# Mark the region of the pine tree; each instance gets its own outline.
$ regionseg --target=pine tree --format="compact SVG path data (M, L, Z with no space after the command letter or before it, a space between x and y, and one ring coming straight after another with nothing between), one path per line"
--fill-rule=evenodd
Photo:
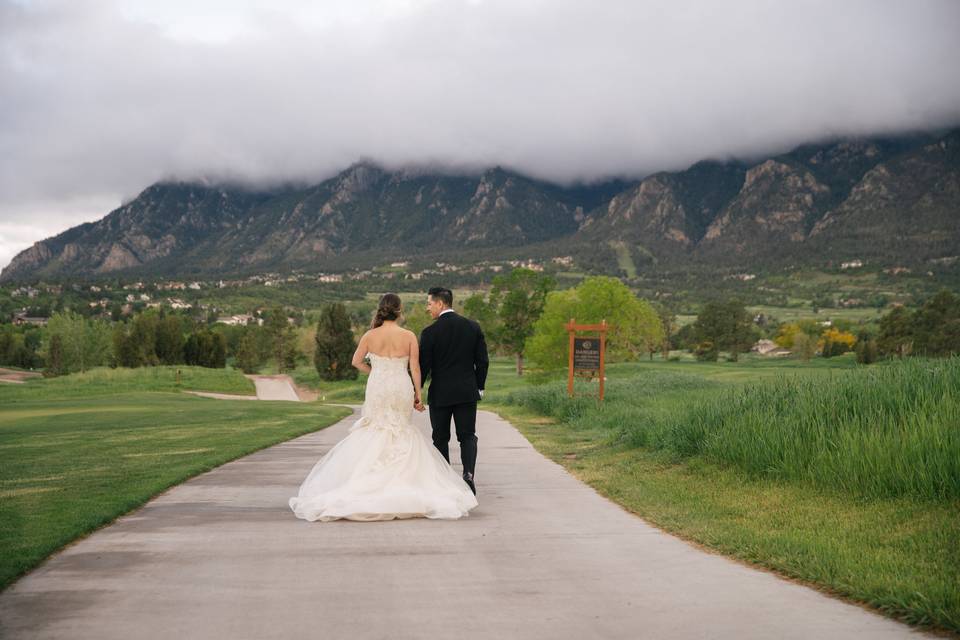
M281 373L295 364L296 346L296 333L290 325L285 311L280 307L276 307L269 312L264 328L270 337L272 349L272 355L276 362L278 371Z
M333 303L323 308L318 322L315 340L316 344L314 363L321 378L327 380L356 379L358 372L351 364L351 359L356 348L349 316L344 305L340 303Z
M184 350L184 360L185 364L195 366L199 365L202 357L202 349L201 340L198 333L191 333L185 341Z
M881 352L902 358L911 352L914 339L914 317L906 308L899 306L894 308L879 320L880 332L877 341L878 346Z
M751 317L742 304L736 301L727 302L710 302L703 307L694 324L696 333L701 343L708 342L712 344L713 349L729 351L731 361L737 361L739 353L748 351L753 342L754 333Z
M224 368L226 365L226 339L221 333L208 331L208 337L206 359L203 365L210 368Z
M245 373L249 374L256 373L259 368L263 364L256 332L257 327L247 327L242 336L240 342L236 355L236 365Z
M211 368L224 368L226 363L226 341L223 335L204 328L192 334L187 338L184 348L184 359L186 364Z

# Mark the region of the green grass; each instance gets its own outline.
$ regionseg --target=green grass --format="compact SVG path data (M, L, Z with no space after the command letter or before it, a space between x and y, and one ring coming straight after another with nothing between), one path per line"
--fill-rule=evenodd
M363 403L364 398L364 388L366 376L360 374L356 380L328 381L321 379L315 367L311 364L298 366L294 371L288 372L297 385L303 386L319 393L318 400L321 402L351 404Z
M657 420L635 421L623 426L622 435L635 445L667 450L681 457L701 455L712 461L735 466L752 475L764 475L865 497L910 497L933 500L960 500L960 358L939 361L911 360L815 378L790 377L736 389L684 407Z
M618 267L624 271L628 278L637 278L637 270L631 255L629 246L624 241L610 241L609 244L614 251L617 259Z
M828 319L835 320L848 320L855 323L875 321L890 310L870 307L846 308L820 308L818 313L814 313L812 307L808 305L800 307L782 307L763 305L751 305L746 308L753 314L762 313L783 322L794 322L805 319L810 319L821 321Z
M515 379L490 382L499 389L485 408L496 410L513 423L544 453L610 498L667 531L730 556L758 564L831 593L866 604L909 623L960 632L960 422L957 415L960 360L912 361L860 368L848 357L810 361L748 359L739 363L651 362L616 364L608 368L607 400L600 406L591 398L567 399L564 380L554 378L537 387ZM491 370L493 379L509 373L502 367Z
M559 419L578 429L581 425L601 425L631 445L667 451L680 459L700 455L714 462L736 466L747 473L806 483L866 497L912 496L923 499L960 499L960 374L960 358L936 361L914 360L851 370L807 370L804 375L781 373L782 367L751 364L736 372L750 375L757 382L718 393L717 380L729 380L731 372L715 365L704 367L704 376L678 372L679 367L664 366L656 375L611 376L604 404L598 408L590 398L568 398L564 384L543 385L509 394L506 401Z
M512 405L498 411L520 429L536 448L604 495L657 526L680 537L732 557L767 568L831 594L860 602L909 623L956 631L960 626L960 597L956 583L960 566L956 541L960 538L959 503L928 503L904 498L862 501L828 492L762 478L751 478L737 470L694 458L678 463L664 460L658 453L610 442L603 431L574 430L554 420Z
M311 404L217 400L195 397L175 391L163 371L138 370L123 372L98 371L88 374L0 387L0 576L1 588L64 545L108 523L173 485L251 452L327 426L347 414L347 409ZM191 380L208 390L236 392L246 387L230 372L195 371ZM142 390L151 386L170 390Z
M255 395L255 384L236 369L214 369L191 366L157 366L132 369L126 368L113 369L104 367L92 369L86 372L48 379L33 378L22 384L4 384L0 390L0 401L5 403L82 396L93 393L98 395L137 391L162 391L177 392L184 389L243 395Z

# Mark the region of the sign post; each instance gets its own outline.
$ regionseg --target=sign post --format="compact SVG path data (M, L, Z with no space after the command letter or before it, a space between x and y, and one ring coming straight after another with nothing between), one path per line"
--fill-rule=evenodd
M606 334L608 326L605 320L598 324L576 324L573 318L564 327L569 332L568 393L570 397L574 397L574 379L575 375L589 378L598 377L599 381L598 399L602 401L604 396L605 362L605 352ZM587 337L577 337L576 332L597 332L599 336Z

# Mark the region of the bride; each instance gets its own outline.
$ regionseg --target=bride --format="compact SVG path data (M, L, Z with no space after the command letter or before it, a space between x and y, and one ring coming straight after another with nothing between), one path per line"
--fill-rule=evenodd
M353 358L353 366L369 374L361 416L350 429L350 433L318 461L301 485L297 496L290 498L289 505L297 517L310 521L343 519L369 521L417 517L452 519L463 517L478 504L472 491L428 439L411 422L413 410L423 411L417 338L413 333L397 325L402 312L401 300L396 294L388 293L381 297L371 328L362 337ZM363 360L369 356L369 367Z

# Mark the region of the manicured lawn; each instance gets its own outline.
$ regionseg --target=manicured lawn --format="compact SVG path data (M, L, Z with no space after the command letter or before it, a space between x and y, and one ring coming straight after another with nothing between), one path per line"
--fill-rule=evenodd
M106 524L168 488L198 474L259 449L323 428L349 413L347 409L312 404L215 400L191 396L175 390L149 390L175 387L175 381L167 380L162 370L142 369L94 373L86 378L73 376L0 386L0 587L8 584L62 546ZM195 389L236 393L246 391L249 381L237 372L199 369L181 377L195 384Z
M318 392L318 401L330 403L353 404L361 404L364 399L364 387L367 376L360 374L356 380L327 381L321 379L315 367L311 364L298 366L294 371L287 372L297 384Z
M71 397L84 397L90 395L105 395L136 391L161 391L178 392L182 390L194 390L243 395L255 395L255 384L236 369L213 369L191 366L157 366L132 369L99 367L86 372L48 379L34 378L23 384L4 384L0 389L0 401L4 404L23 401L32 402L44 399L61 399Z

